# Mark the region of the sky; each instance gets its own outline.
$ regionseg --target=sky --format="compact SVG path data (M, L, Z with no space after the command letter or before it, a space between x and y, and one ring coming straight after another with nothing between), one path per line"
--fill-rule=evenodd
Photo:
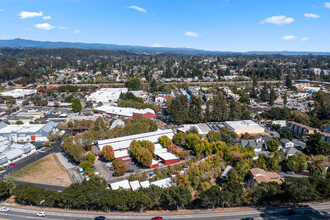
M0 39L10 39L19 38L44 41L56 41L79 42L161 47L183 47L217 51L280 51L284 50L295 51L307 51L330 52L330 0L193 0L0 0Z

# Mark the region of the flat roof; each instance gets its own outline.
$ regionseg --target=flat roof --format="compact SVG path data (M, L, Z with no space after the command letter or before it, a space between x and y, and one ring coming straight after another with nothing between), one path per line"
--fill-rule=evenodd
M132 189L134 191L138 190L141 186L138 180L134 180L136 181L129 182Z
M235 130L250 129L265 129L262 127L257 123L251 120L244 120L242 121L225 121L224 124L227 127L231 130Z
M129 148L132 141L135 140L147 140L156 143L158 142L158 138L164 135L165 135L171 139L173 138L174 134L172 130L170 129L162 130L158 129L157 131L127 136L116 138L101 140L97 141L97 145L101 151L103 147L107 145L111 145L112 146L114 150L118 150L122 149Z
M110 184L112 190L117 190L121 188L126 189L131 189L130 185L128 180L124 180L116 182Z
M140 182L141 187L144 188L149 188L150 186L150 182L147 180L145 181Z
M174 182L173 178L172 177L168 177L168 178L163 179L152 182L151 181L151 185L153 185L157 186L161 188L167 188L172 186Z

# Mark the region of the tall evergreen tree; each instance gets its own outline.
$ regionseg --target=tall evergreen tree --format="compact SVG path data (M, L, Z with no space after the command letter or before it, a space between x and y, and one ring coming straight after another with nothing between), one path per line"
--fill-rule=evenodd
M201 122L202 118L202 110L201 106L202 104L202 100L200 98L193 95L194 96L191 96L189 103L188 118L187 118L189 122L194 123L196 123Z

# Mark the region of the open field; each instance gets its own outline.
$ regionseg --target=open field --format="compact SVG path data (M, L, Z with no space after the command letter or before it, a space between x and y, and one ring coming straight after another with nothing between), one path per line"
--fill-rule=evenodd
M35 183L51 185L63 186L65 187L71 185L72 181L66 169L59 163L57 158L55 154L53 153L39 160L34 162L23 168L15 172L8 176L8 179L12 179L14 180Z

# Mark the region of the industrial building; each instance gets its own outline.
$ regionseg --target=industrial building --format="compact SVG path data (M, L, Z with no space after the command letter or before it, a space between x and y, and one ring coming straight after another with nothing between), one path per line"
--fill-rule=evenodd
M30 154L35 152L36 148L33 144L29 143L23 144L16 144L18 143L11 144L6 138L2 137L0 137L0 166L2 166L10 163L22 157Z
M13 89L15 90L10 90L1 92L0 95L5 96L10 96L16 99L20 99L25 97L30 96L38 92L36 91L38 90L24 89Z
M13 142L29 142L34 141L39 142L43 142L48 140L48 137L53 130L57 129L57 123L53 122L49 122L46 124L32 124L26 123L22 125L9 125L5 123L1 122L0 123L0 136L4 137Z
M117 118L131 118L136 115L141 115L145 118L155 119L155 111L149 108L144 109L140 109L125 107L120 107L107 105L103 105L99 107L96 107L95 109L104 113L110 116Z
M251 120L244 120L242 121L226 121L223 123L225 127L226 127L230 130L233 131L239 135L241 135L245 133L249 133L251 135L257 135L263 133L265 133L265 128L261 127L259 124Z
M173 131L170 129L166 130L156 130L158 131L134 135L122 137L110 139L97 141L97 146L100 151L102 151L103 147L107 145L111 145L114 151L114 155L116 159L121 159L125 162L129 162L133 159L131 159L129 150L131 142L134 140L138 141L147 140L153 143L157 143L160 136L166 136L171 139L172 139L174 135ZM164 148L159 144L155 144L155 150L154 154L157 156L158 160L153 160L150 168L155 168L159 166L159 161L166 165L168 165L180 162L180 158L170 152L165 148Z
M97 103L102 102L103 104L108 103L113 103L119 100L120 94L123 93L127 93L129 89L125 88L102 88L97 91L93 93L86 97L87 99L87 101L92 101L93 103Z

